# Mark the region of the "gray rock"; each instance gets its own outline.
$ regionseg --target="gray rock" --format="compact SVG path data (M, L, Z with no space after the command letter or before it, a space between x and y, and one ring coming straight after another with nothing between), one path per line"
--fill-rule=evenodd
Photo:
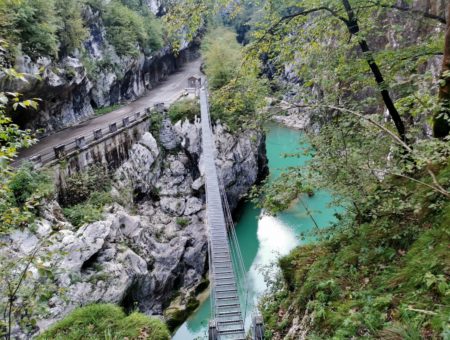
M186 205L185 200L184 198L163 197L160 202L161 210L166 213L170 215L177 216L182 216L185 210Z
M180 140L173 127L169 119L165 118L162 123L161 130L160 129L159 139L163 147L167 150L173 150L177 148L180 144Z
M203 204L201 200L195 197L191 197L186 200L186 206L184 211L184 215L186 215L186 216L194 214L198 212L203 209Z

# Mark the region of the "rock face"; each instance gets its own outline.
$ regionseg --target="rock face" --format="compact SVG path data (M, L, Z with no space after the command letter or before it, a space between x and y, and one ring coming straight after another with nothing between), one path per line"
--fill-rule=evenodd
M129 197L133 213L116 203L105 209L104 220L82 226L77 231L71 224L66 222L56 202L52 202L41 212L42 218L38 224L37 232L23 232L10 235L16 254L30 253L44 239L51 241L39 251L39 255L53 253L50 265L56 272L55 285L66 294L55 294L48 302L49 315L38 324L42 329L61 318L77 306L95 302L114 302L130 309L138 308L146 313L161 315L176 294L181 294L181 300L185 302L190 298L190 293L205 280L208 270L207 251L207 228L204 222L205 208L200 123L185 121L172 125L168 120L160 132L170 130L177 142L177 148L167 148L149 132L145 133L139 142L133 145L129 159L115 173L116 180L112 194L126 201L126 193L134 192ZM266 174L267 166L263 133L248 131L238 136L233 135L217 124L215 132L218 155L217 163L232 208L257 180Z
M169 48L164 48L159 51L153 51L150 56L142 54L137 57L119 56L113 46L108 42L105 28L98 11L93 10L90 6L85 6L84 17L90 34L84 44L85 50L84 55L78 53L60 60L52 60L42 57L34 61L27 56L17 56L15 68L20 72L28 74L27 81L11 80L6 77L0 78L0 90L15 91L22 93L26 97L37 97L42 99L39 111L16 112L13 116L14 121L24 128L35 130L42 129L42 135L47 135L53 132L78 123L92 117L95 109L133 100L141 96L180 67L180 65L196 56L197 46L185 47L178 56L174 56ZM164 1L153 1L147 1L150 8L156 13L163 11Z

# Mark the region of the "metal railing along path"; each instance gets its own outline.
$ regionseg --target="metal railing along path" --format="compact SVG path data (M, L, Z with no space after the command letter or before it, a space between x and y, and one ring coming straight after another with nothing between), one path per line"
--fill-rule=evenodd
M19 159L12 163L13 167L17 167L25 161L29 161L37 166L41 166L46 165L54 161L63 159L78 151L87 149L92 145L105 140L127 129L129 129L142 122L150 118L152 112L161 112L165 108L163 103L159 103L150 108L145 108L144 113L140 112L124 117L112 122L103 128L93 130L88 134L82 134L75 137L63 144L50 146L35 154L25 159Z

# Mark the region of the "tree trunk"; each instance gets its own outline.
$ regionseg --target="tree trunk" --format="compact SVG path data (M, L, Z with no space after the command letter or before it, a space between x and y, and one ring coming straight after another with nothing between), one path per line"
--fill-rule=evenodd
M382 74L371 52L366 40L360 37L357 37L360 47L369 66L380 89L380 92L384 102L395 125L398 133L403 142L408 143L406 136L406 132L404 124L397 110L388 90L386 89L386 85ZM345 22L350 33L353 36L357 35L360 31L359 24L352 8L348 0L341 0L344 6L348 16L348 18Z
M439 90L439 98L441 105L440 111L434 118L433 132L435 137L440 138L446 137L450 132L450 126L449 122L450 116L450 51L450 3L447 9L447 14L448 16L446 33L445 38L445 44L442 68L441 80L442 84Z

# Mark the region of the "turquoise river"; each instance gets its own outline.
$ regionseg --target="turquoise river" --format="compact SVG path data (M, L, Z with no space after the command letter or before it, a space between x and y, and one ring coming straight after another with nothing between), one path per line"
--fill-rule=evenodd
M314 224L311 218L307 213L303 205L295 204L288 210L274 217L265 215L262 211L250 203L245 203L236 226L236 231L247 273L248 286L249 286L246 324L248 325L259 296L263 293L266 288L261 268L274 262L280 255L284 255L300 244L308 242L308 238L302 238L301 234L306 234L314 228ZM266 143L271 180L275 179L286 168L305 164L308 160L307 156L285 157L286 154L300 154L308 146L304 140L300 131L287 128L278 124L272 123L267 126L268 130ZM207 327L211 312L209 297L200 306L174 334L173 339L180 340L207 339ZM314 196L305 198L303 200L319 227L327 227L333 220L336 209L329 206L332 199L327 192L316 192Z

